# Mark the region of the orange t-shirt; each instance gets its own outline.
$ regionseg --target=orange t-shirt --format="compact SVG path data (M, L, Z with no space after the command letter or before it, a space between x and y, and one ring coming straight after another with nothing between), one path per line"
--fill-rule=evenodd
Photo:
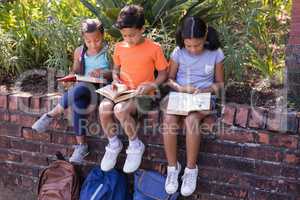
M168 65L167 61L159 44L154 42L151 40L146 38L142 43L132 47L128 47L125 42L121 42L117 43L115 47L113 56L114 64L120 66L120 77L121 81L125 84L131 89L136 89L141 83L148 82L152 82L155 80L154 73L155 69L158 71L165 70Z

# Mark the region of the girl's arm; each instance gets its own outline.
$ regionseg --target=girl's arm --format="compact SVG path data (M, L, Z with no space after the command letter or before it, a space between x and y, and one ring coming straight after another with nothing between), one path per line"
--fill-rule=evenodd
M173 89L178 92L194 93L196 90L197 89L192 86L182 86L178 84L175 80L176 80L176 76L178 69L179 65L171 59L170 60L170 69L168 79L169 77L168 82L167 84Z
M70 70L70 74L78 73L80 70L81 65L80 61L81 47L79 47L75 49L73 57L73 65L71 69Z
M210 87L202 89L199 89L195 92L210 92L216 94L224 87L224 67L223 62L216 64L215 71L215 81Z

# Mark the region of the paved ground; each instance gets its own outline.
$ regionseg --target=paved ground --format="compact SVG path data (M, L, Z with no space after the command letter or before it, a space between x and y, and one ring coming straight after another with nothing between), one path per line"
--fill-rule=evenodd
M35 200L36 198L36 196L31 193L22 191L14 191L10 189L4 188L4 187L0 185L0 200Z

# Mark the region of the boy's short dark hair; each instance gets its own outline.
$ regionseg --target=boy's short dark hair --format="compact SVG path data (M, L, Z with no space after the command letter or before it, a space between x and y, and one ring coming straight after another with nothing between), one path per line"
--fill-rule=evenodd
M119 14L117 21L115 24L115 25L118 29L129 28L135 28L140 29L144 26L145 22L144 16L144 12L143 8L137 5L130 5L123 7Z

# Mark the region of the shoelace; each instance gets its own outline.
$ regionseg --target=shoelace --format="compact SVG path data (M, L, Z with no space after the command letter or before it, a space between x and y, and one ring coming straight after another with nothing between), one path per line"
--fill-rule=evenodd
M174 172L169 172L168 178L167 181L167 185L172 184L172 185L176 184L177 180L177 174L174 170Z
M194 185L195 183L195 181L197 177L195 174L196 173L185 173L183 176L183 184L184 186L189 185L187 186Z

